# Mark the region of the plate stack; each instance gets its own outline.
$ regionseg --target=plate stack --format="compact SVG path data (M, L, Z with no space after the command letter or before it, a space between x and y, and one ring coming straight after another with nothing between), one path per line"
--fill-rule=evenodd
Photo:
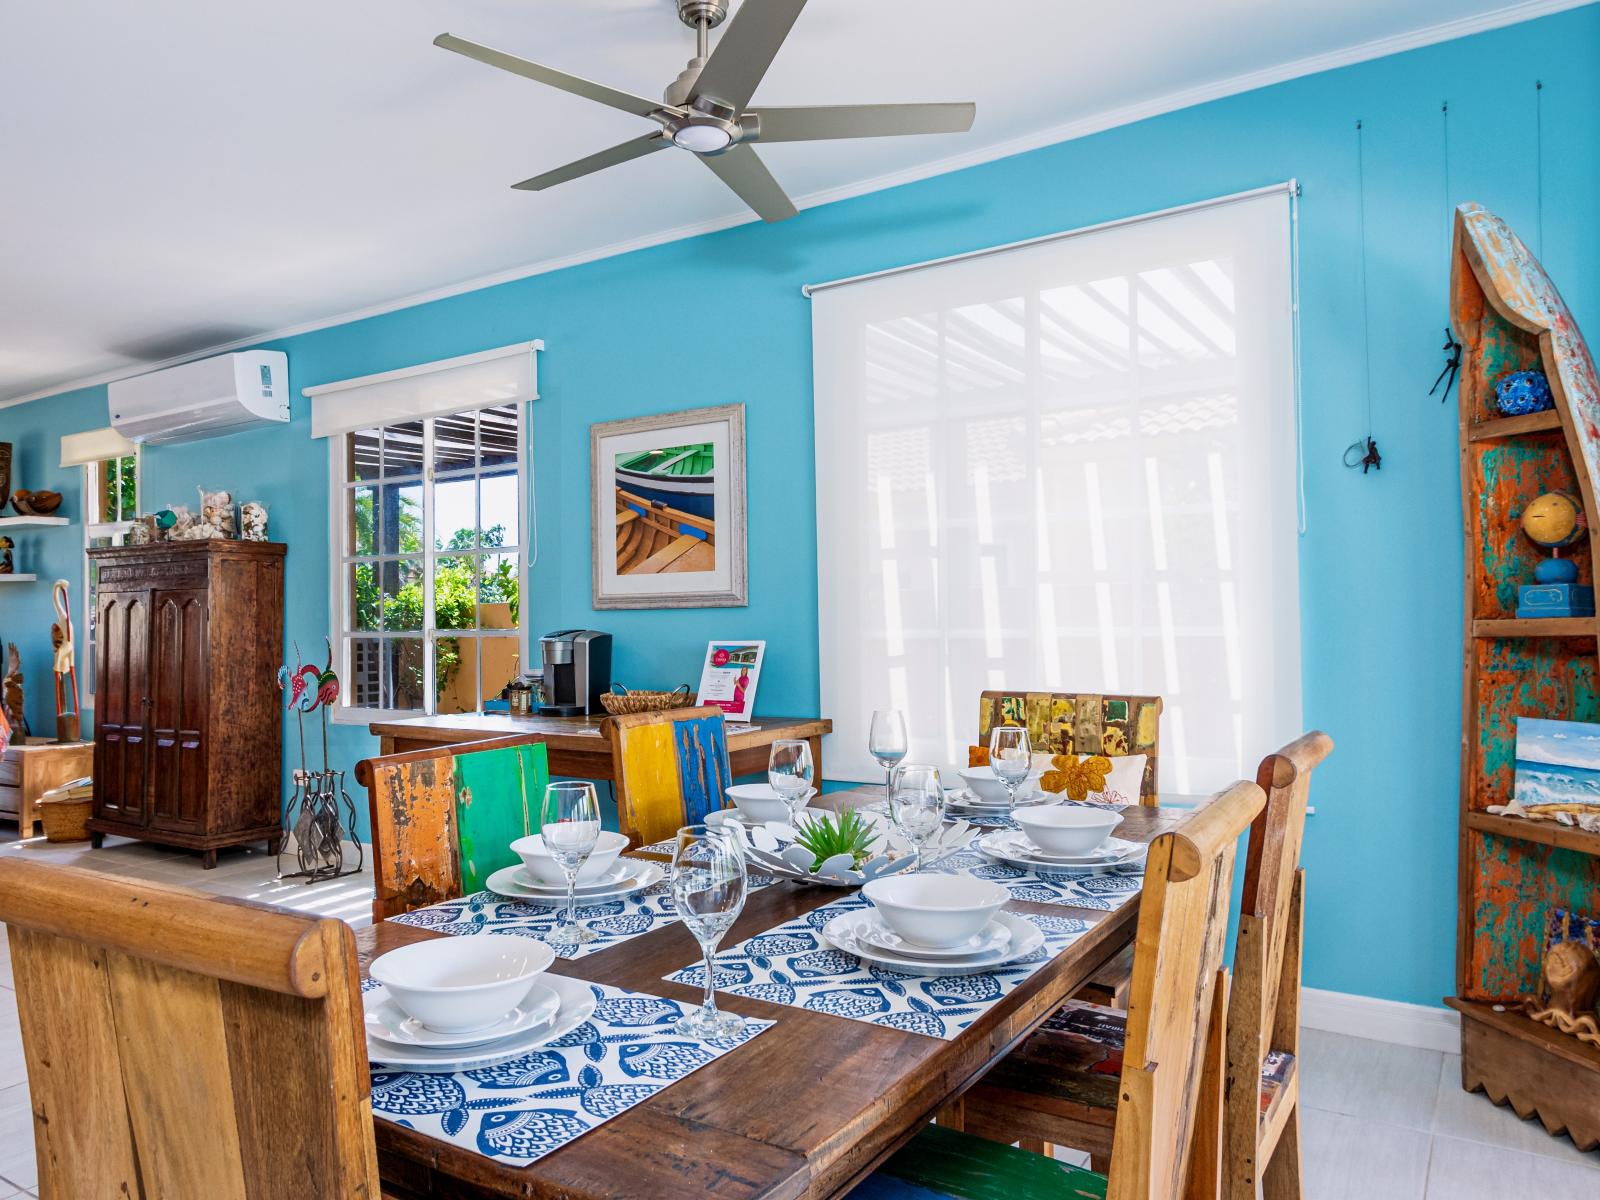
M665 877L664 866L659 863L620 857L603 873L587 882L581 876L574 896L581 903L593 903L621 898L655 886ZM565 883L554 884L535 879L522 864L501 868L489 876L485 885L495 893L529 903L553 906L565 904L567 889Z
M1036 952L1044 943L1043 931L1024 918L1001 910L1011 894L1000 885L970 877L920 874L869 881L862 893L873 907L840 915L823 926L822 937L836 948L872 966L910 975L954 976L986 973Z

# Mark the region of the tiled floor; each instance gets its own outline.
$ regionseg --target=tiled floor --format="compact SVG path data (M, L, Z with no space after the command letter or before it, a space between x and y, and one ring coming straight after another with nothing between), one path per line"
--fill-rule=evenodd
M1582 1153L1567 1138L1550 1138L1540 1127L1459 1088L1459 1056L1310 1030L1302 1035L1303 1142L1307 1200L1501 1200L1509 1194L1549 1200L1593 1200L1600 1195L1600 1152ZM215 871L202 871L195 856L113 838L97 853L83 845L51 846L39 839L20 842L0 831L0 852L145 878L337 916L359 926L370 920L371 881L369 873L318 885L275 881L275 863L259 851L225 853ZM30 1109L8 955L0 941L0 1111L0 1200L33 1194L36 1183Z

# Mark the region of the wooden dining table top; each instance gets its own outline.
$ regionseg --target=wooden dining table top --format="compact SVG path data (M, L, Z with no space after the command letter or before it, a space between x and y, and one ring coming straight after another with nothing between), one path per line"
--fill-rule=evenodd
M527 1167L508 1165L380 1118L374 1122L386 1195L402 1200L425 1197L535 1197L566 1200L612 1200L622 1197L789 1200L842 1196L1023 1039L1132 938L1138 912L1137 896L1113 911L1011 901L1011 911L1084 919L1091 929L949 1040L785 1005L718 993L719 1007L777 1023L754 1039ZM699 947L682 924L673 923L575 961L557 960L554 973L697 1004L700 990L668 982L662 976L700 961ZM839 898L839 890L782 882L751 893L742 914L720 945L727 948ZM357 933L363 978L372 956L442 933L387 920ZM1173 827L1187 810L1136 806L1125 810L1116 836L1145 843ZM881 799L881 787L817 796L812 806L836 808Z

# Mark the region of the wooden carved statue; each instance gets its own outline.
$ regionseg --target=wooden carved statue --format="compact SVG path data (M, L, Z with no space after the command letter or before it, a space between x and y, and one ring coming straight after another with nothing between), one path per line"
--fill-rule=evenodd
M15 736L20 736L26 729L23 711L23 677L19 650L12 642L7 648L5 673L0 678L0 704L3 704Z
M1585 942L1567 939L1551 945L1546 954L1543 973L1550 993L1546 1003L1529 1002L1526 1011L1531 1019L1550 1026L1592 1045L1600 1046L1600 1023L1596 1017L1596 1004L1600 997L1600 958Z

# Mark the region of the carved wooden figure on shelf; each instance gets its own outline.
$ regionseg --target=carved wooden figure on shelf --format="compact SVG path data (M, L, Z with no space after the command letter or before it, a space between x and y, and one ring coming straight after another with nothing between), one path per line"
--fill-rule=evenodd
M1571 1035L1588 1044L1600 1046L1600 1021L1597 1017L1597 1004L1600 1000L1600 953L1595 943L1600 940L1600 922L1576 913L1558 910L1551 914L1548 942L1542 970L1542 996L1524 1002L1528 1018Z

